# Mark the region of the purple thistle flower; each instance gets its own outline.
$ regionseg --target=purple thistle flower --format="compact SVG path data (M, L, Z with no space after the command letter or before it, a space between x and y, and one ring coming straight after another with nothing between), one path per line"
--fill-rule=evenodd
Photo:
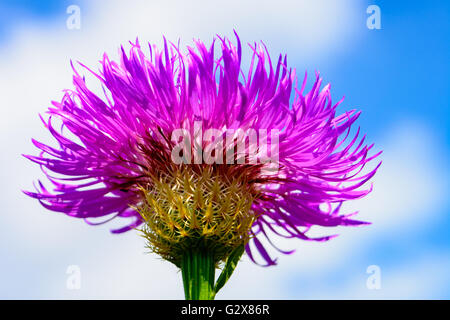
M163 52L150 45L150 56L145 56L138 41L132 43L128 56L122 46L120 53L120 62L111 61L107 55L103 56L99 73L92 72L105 88L103 99L88 88L84 79L74 67L74 90L66 90L61 102L52 102L48 119L40 118L57 142L57 147L52 147L32 139L33 143L41 152L39 156L26 155L28 159L39 164L53 187L48 190L40 181L36 192L25 192L48 209L86 220L90 224L104 223L114 218L127 218L126 226L111 231L117 234L133 229L145 222L142 206L146 202L154 212L162 192L155 195L155 177L161 177L180 167L191 167L202 176L210 168L213 176L226 177L225 185L240 181L235 187L243 193L236 198L237 202L246 197L251 205L248 211L252 218L249 238L245 242L247 255L256 263L256 252L263 258L265 266L277 263L270 255L264 242L272 244L272 237L298 238L303 240L326 241L334 236L311 238L306 233L313 226L355 226L367 223L351 218L356 213L340 214L340 208L345 201L365 197L372 189L360 189L377 171L379 164L367 173L363 171L365 165L380 154L368 155L374 145L366 145L359 129L352 137L349 131L361 113L354 110L338 115L336 109L342 101L332 104L329 84L321 88L322 82L318 75L311 90L305 94L306 75L301 86L297 87L295 70L288 69L286 57L280 56L274 65L264 45L253 44L251 64L248 71L241 70L241 45L238 37L236 47L228 39L217 37L222 49L220 57L214 57L214 42L208 49L200 40L184 55L176 45L164 43ZM206 164L196 165L171 163L171 150L175 147L170 134L181 127L196 137L195 121L200 121L203 131L210 128L278 130L278 171L274 174L263 173L262 164ZM58 131L53 122L54 117L63 124Z

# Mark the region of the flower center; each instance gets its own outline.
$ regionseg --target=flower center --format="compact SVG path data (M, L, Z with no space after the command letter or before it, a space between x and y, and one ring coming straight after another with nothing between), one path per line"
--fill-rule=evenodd
M231 178L219 173L215 173L212 166L197 167L193 166L181 166L169 173L165 173L158 177L151 177L151 182L147 188L140 187L144 200L136 209L140 214L145 222L142 232L147 240L149 249L179 267L182 255L188 250L195 248L213 253L215 263L225 260L234 249L248 241L250 236L250 229L256 217L250 209L255 196L254 190L250 189L246 181L238 178Z

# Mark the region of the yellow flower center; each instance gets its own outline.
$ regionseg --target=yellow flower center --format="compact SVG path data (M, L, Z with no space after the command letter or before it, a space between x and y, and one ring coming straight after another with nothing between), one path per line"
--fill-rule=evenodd
M191 166L181 166L169 173L165 173L158 177L152 177L150 182L146 188L140 188L145 200L136 209L145 221L142 231L148 242L148 248L179 267L183 253L192 248L214 252L215 263L225 260L232 251L249 240L251 226L256 218L250 208L255 197L255 191L251 190L245 180L237 178L232 178L215 172L212 166L197 167Z

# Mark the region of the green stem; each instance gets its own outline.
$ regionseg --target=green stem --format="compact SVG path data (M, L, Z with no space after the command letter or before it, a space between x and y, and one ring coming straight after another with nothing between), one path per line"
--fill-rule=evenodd
M213 254L204 250L195 249L187 251L182 257L181 268L186 301L187 300L214 300L215 263Z

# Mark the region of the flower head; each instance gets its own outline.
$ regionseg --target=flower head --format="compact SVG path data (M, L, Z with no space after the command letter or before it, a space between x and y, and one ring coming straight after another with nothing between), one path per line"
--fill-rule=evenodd
M200 40L183 54L178 46L164 42L163 51L151 45L148 56L144 54L138 41L132 44L128 55L121 47L119 62L111 61L105 53L98 73L91 71L105 88L103 98L89 89L85 80L74 67L74 90L66 90L63 99L48 110L49 117L41 120L57 142L56 148L33 140L41 155L27 157L41 166L52 186L49 191L40 181L36 192L25 192L41 202L48 209L83 219L92 224L99 223L96 219L125 218L131 222L111 232L119 233L141 226L150 249L179 266L181 253L192 245L214 248L216 262L223 261L237 246L245 244L249 258L256 262L258 252L266 265L276 264L263 242L271 244L273 236L307 240L324 241L332 237L309 238L306 232L314 225L327 227L365 224L346 214L339 213L343 202L365 196L371 191L362 187L375 173L378 167L363 173L364 166L379 154L368 155L373 145L366 145L359 129L350 137L350 130L360 113L354 110L337 114L338 103L332 104L329 84L321 88L322 82L318 75L311 90L305 94L306 78L298 88L295 70L288 69L286 59L282 56L273 64L264 45L250 45L252 56L249 70L241 69L241 45L238 37L236 47L228 39L218 37L208 49ZM222 54L215 58L215 42L219 42ZM62 125L59 131L52 122L56 117Z

